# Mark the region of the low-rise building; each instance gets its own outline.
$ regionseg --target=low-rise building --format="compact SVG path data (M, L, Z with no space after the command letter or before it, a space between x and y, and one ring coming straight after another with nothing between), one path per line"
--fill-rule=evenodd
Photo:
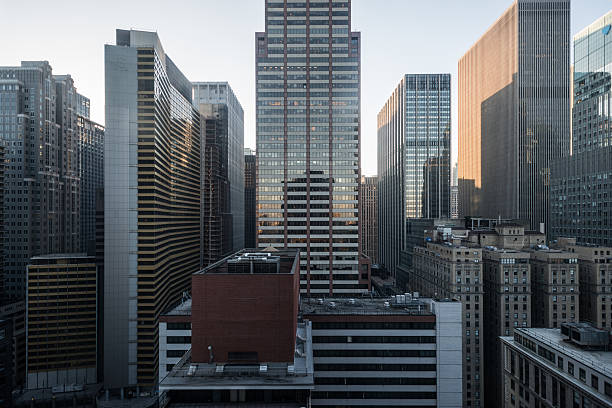
M195 403L246 403L266 406L282 403L292 406L310 406L311 391L314 387L311 324L306 321L298 321L300 261L299 251L294 249L272 250L242 250L219 261L192 275L192 300L184 302L160 319L165 326L165 332L160 329L160 351L165 354L165 362L160 357L160 364L167 364L163 369L168 372L159 382L162 403L172 407ZM180 354L184 354L175 362L169 359ZM188 343L189 351L183 353Z
M549 329L545 328L517 328L512 336L501 338L504 358L501 374L504 379L504 407L513 407L603 408L612 406L612 354L609 350L609 332L596 329L585 323L563 323L560 328Z
M409 293L388 298L363 298L357 299L335 298L301 300L302 317L312 322L315 387L312 397L312 407L359 406L377 407L398 406L462 407L462 316L460 303L451 301L436 301L429 299L413 299Z

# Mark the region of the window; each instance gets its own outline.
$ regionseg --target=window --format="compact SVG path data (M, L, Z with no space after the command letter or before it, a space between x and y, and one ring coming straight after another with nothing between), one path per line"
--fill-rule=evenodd
M583 368L579 368L579 379L584 382L586 382L586 372Z
M573 363L569 362L568 363L568 373L572 375L573 377L574 373L574 367Z
M557 358L557 364L559 369L563 370L563 358L559 356Z
M594 389L598 390L598 377L594 375L591 375L591 385Z

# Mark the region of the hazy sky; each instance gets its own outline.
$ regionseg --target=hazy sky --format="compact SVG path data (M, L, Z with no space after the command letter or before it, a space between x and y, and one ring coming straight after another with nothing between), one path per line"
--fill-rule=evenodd
M19 65L20 60L49 60L55 74L72 74L79 92L91 98L91 113L93 120L104 123L104 68L103 45L114 43L116 27L158 31L165 50L188 78L193 81L228 81L239 99L245 111L245 146L255 147L255 108L254 31L264 31L264 0L176 0L172 1L150 0L83 0L31 1L26 4L18 1L0 0L0 13L4 17L0 26L0 65ZM452 76L453 115L452 120L453 162L456 158L457 90L457 61L513 1L505 0L352 0L352 29L362 33L362 174L376 174L376 115L404 73L450 72ZM572 35L612 8L611 0L572 0Z

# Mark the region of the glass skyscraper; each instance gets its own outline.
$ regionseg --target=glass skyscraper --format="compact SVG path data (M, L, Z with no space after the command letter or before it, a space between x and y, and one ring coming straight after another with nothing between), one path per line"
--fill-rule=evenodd
M406 220L413 218L448 218L450 214L450 129L451 123L450 100L451 96L450 83L450 74L409 74L404 76L395 90L378 115L378 146L377 153L379 185L378 233L379 237L379 261L393 276L399 261L399 254L406 242Z
M368 274L361 272L359 252L360 245L358 197L360 174L360 33L351 31L351 1L314 1L266 0L266 31L256 33L257 110L257 187L258 247L298 247L301 253L301 291L310 295L347 294L367 291L369 286Z
M574 63L572 126L572 156L558 160L552 165L551 184L551 204L552 238L563 236L575 237L579 243L586 243L610 246L612 242L612 211L609 207L609 198L612 194L612 128L610 124L612 118L612 11L601 17L574 36Z

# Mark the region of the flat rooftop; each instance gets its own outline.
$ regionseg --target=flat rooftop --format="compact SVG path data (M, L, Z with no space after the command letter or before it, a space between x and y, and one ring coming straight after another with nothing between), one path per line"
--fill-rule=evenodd
M396 297L363 297L354 299L340 298L303 298L300 305L300 309L303 315L435 315L431 312L429 302L421 299L416 299L406 300L402 303L397 303Z
M163 316L191 316L192 306L192 299L191 298L187 299L186 299L176 306L170 310L163 314Z
M300 322L297 329L296 348L293 362L282 362L251 364L192 363L191 350L187 351L183 358L174 366L172 370L159 384L160 391L185 390L263 389L314 389L314 370L312 346L312 331L310 322Z
M195 274L292 274L299 263L299 250L295 249L287 249L267 248L265 249L244 249L226 257L215 263L208 266Z
M584 349L567 340L567 336L563 335L560 329L536 328L519 328L516 333L528 336L543 343L544 346L548 346L553 348L558 352L569 356L578 360L596 370L603 372L612 378L612 351L607 351ZM505 337L505 341L514 341L513 337ZM524 347L523 346L516 344L520 347Z

